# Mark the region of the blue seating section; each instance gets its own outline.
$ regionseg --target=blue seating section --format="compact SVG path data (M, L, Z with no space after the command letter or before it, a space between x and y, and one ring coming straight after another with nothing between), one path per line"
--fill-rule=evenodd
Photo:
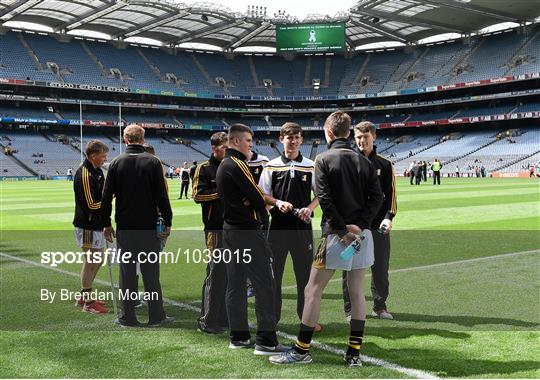
M268 95L262 80L272 79L272 95L279 96L326 94L351 94L397 90L463 82L518 74L540 72L540 27L533 26L520 33L513 31L472 39L467 43L462 41L410 48L368 53L360 52L348 59L341 56L299 56L290 61L278 56L242 55L229 59L219 54L180 52L172 54L160 49L129 46L119 49L108 43L75 39L70 42L60 42L54 38L38 34L9 32L0 37L0 50L9 54L0 54L0 77L115 86L168 91L181 90L201 93L243 95ZM55 62L60 69L60 74L55 76L47 66L47 62ZM313 79L321 79L321 86L317 93L310 85ZM226 89L216 83L217 76L227 81ZM175 83L167 79L167 73L175 74L179 81ZM115 77L109 71L114 68L120 70L122 77ZM40 64L35 64L31 58L35 54ZM30 49L24 46L21 39L25 40ZM258 79L255 83L253 69ZM327 73L327 60L330 65Z

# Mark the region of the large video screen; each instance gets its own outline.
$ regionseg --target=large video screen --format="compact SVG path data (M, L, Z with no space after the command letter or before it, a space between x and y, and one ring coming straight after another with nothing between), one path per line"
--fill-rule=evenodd
M345 23L333 23L331 24L286 24L276 25L276 48L278 53L289 52L326 52L343 51L346 49L345 38Z

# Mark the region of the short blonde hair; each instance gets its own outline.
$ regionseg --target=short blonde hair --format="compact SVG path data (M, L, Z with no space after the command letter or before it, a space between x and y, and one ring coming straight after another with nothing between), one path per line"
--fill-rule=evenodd
M137 144L142 144L144 143L144 139L145 131L142 127L136 124L129 124L124 130L123 134L124 138L128 143Z

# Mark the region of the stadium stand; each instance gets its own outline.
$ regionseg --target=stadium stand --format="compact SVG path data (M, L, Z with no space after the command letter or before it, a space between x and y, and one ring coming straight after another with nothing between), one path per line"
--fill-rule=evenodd
M406 89L500 77L505 75L540 72L540 27L530 27L523 33L508 31L488 36L443 43L436 45L358 54L350 58L313 56L297 57L290 61L274 56L249 56L239 55L228 58L216 53L210 54L193 53L180 51L173 55L159 49L137 47L124 44L121 48L102 42L73 40L69 42L60 42L51 37L35 34L9 32L0 37L0 48L11 53L0 57L0 72L3 77L24 78L71 83L92 84L168 91L179 90L226 95L273 95L277 96L314 95L312 80L319 79L320 85L319 94L348 94ZM20 65L20 61L27 61L35 56L34 65ZM264 80L271 80L271 89L264 88Z

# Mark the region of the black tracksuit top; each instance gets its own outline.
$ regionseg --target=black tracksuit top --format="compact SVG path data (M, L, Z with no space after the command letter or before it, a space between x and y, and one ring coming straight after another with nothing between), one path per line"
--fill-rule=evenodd
M115 214L117 229L132 230L146 230L155 229L159 210L166 226L171 226L172 218L172 212L168 196L168 192L161 161L155 156L145 151L142 145L132 144L127 146L126 151L111 162L105 184L102 202L103 217L106 227L111 225L112 198L116 197Z
M258 229L263 225L256 213L265 207L264 195L262 191L255 182L253 177L246 162L246 157L240 152L234 149L229 148L217 171L216 179L218 195L222 202L224 213L224 228L249 229Z
M315 161L315 194L319 199L323 214L322 223L323 233L336 233L340 236L347 234L346 224L355 224L362 229L371 227L373 221L382 204L384 197L373 164L364 156L353 150L348 140L343 137L330 142L328 150L318 155Z
M85 159L83 163L77 170L74 177L73 183L75 198L75 213L73 223L74 226L88 230L102 230L104 226L101 211L102 201L102 194L105 178L101 168L95 168L89 160Z

